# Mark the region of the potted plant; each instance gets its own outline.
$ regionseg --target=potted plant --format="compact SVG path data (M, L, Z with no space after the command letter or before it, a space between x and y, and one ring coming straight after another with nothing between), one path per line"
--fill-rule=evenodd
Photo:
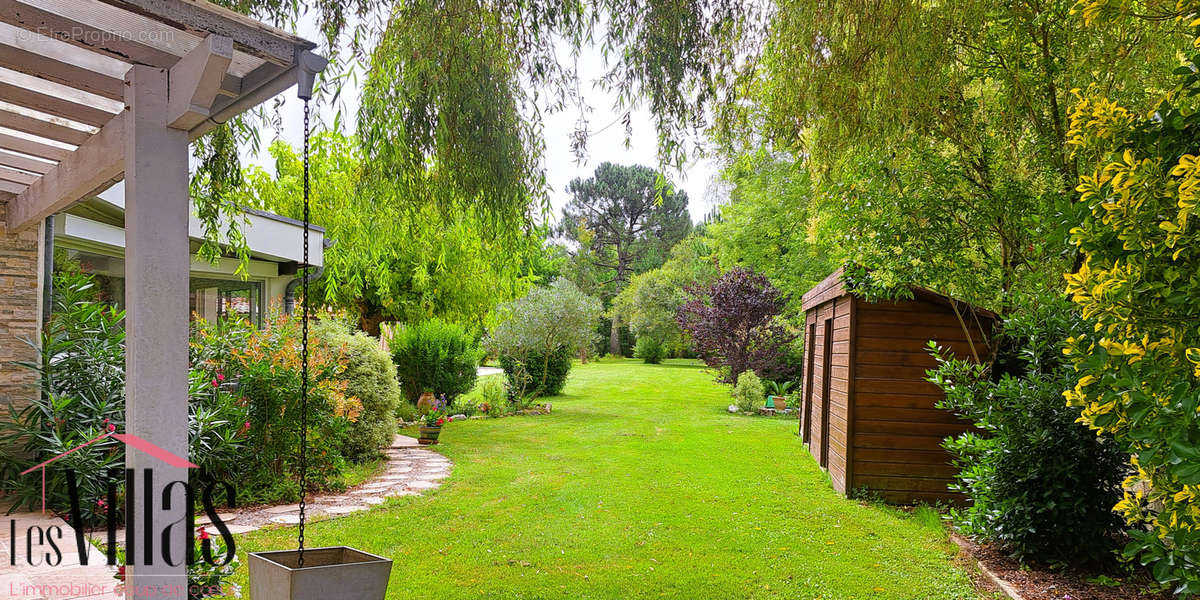
M419 433L418 442L422 445L433 445L438 443L438 439L442 426L447 423L453 421L453 417L449 416L445 409L445 397L443 396L442 402L435 401L430 410L419 417Z
M781 410L787 408L787 394L790 390L793 382L789 381L778 382L769 380L764 383L768 392L766 408Z

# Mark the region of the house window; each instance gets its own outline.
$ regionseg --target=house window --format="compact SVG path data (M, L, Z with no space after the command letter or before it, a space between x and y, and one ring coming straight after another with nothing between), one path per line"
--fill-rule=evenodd
M192 318L202 318L213 321L231 318L247 320L257 326L262 326L263 304L262 282L255 281L228 280L193 277L190 281L190 301Z

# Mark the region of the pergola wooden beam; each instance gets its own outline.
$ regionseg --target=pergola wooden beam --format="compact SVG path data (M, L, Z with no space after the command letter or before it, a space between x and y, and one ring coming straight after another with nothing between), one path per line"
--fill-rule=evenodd
M0 148L55 161L61 161L71 154L72 150L40 142L26 137L0 132Z
M37 174L45 174L55 167L55 163L40 160L2 150L0 150L0 166L8 167L18 169Z
M51 139L75 145L79 145L91 137L93 131L86 131L69 126L60 120L45 120L24 114L10 111L6 107L0 106L0 126L19 131L33 134L44 138Z
M0 66L5 68L71 87L114 100L123 100L123 75L130 65L109 57L86 52L79 52L77 48L59 40L34 34L5 22L0 17Z
M47 173L36 180L9 203L8 229L13 232L39 223L45 218L65 209L80 199L108 186L112 182L120 178L124 171L126 116L124 112L118 115Z
M211 34L200 44L171 67L168 74L169 89L168 94L167 125L174 128L189 131L210 116L209 110L215 100L226 72L232 60L233 44L230 38Z
M158 21L168 23L185 31L206 32L231 38L240 50L281 66L292 66L298 53L297 48L310 51L316 45L279 29L268 26L246 16L213 4L191 0L99 0L105 3L135 13L149 16Z
M123 103L108 99L57 83L45 80L10 69L0 68L0 96L4 101L34 109L41 112L98 127L106 123L123 108Z

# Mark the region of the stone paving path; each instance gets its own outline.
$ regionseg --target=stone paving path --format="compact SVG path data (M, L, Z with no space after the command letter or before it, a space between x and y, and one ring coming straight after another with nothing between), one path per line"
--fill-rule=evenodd
M396 435L391 447L386 450L388 460L384 472L354 488L342 493L312 496L307 502L306 513L308 519L320 519L337 517L368 509L374 505L382 504L387 498L419 494L426 490L439 487L442 480L449 476L452 463L444 456L420 446L414 438ZM237 534L255 530L268 525L294 525L299 523L299 504L266 507L249 507L220 513L221 518L232 533ZM207 518L198 518L197 525L206 526L209 522ZM210 533L215 533L215 528L208 527Z
M23 513L7 516L18 521L22 529L32 525L61 527L63 532L63 560L59 566L10 566L10 549L6 544L7 534L0 536L0 600L20 598L27 600L93 600L124 599L124 594L114 593L113 569L106 566L106 558L89 544L89 565L83 567L75 550L74 531L61 519L36 513ZM450 472L452 463L442 455L420 446L414 438L397 435L386 452L388 459L384 472L362 484L343 493L313 496L308 502L307 513L313 519L334 518L365 510L385 502L387 498L419 494L426 490L437 488ZM232 533L239 534L269 526L284 526L298 524L300 507L293 505L249 507L218 513ZM207 518L197 517L197 524L215 532ZM102 538L106 533L99 531L90 534ZM124 540L124 532L118 530L117 539Z

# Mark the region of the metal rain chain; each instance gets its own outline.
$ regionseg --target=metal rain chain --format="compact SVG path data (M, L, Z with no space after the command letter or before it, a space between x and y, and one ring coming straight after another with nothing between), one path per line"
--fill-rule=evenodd
M310 183L310 103L316 75L328 64L326 59L310 52L305 52L300 55L298 74L298 95L304 103L303 158L303 275L301 280L304 303L301 321L301 430L299 454L300 481L299 526L296 550L250 553L248 557L251 595L256 600L384 600L392 564L391 560L344 546L305 549L309 372L309 352L308 343L310 314L309 293Z

